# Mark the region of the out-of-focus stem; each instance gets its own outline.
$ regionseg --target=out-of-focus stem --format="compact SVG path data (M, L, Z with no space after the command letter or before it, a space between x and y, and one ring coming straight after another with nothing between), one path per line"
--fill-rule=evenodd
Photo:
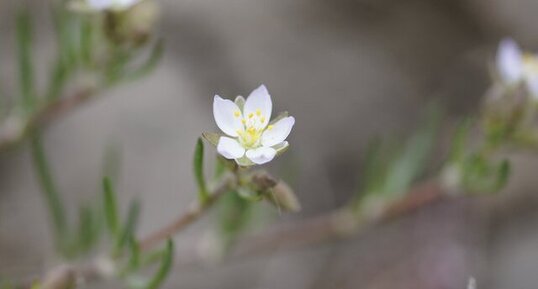
M346 207L328 214L301 221L280 225L257 235L246 237L236 245L238 249L234 253L235 257L258 255L271 252L274 248L290 248L318 243L329 240L343 238L360 233L377 224L412 212L442 199L445 194L443 189L436 183L425 183L414 188L407 194L387 205L378 215L358 215ZM147 237L142 239L140 243L142 249L149 249L179 232L200 218L220 197L233 188L237 181L235 175L230 175L223 178L221 182L211 191L209 201L203 204L195 201L189 210L180 216L171 223ZM40 281L47 284L65 284L53 282L73 279L80 280L86 283L103 278L98 261L83 266L65 265L52 269ZM15 288L31 288L26 281L25 285L20 285ZM64 289L60 286L46 289Z
M362 214L357 214L347 207L316 217L304 220L276 226L275 228L266 230L255 235L247 236L240 240L236 246L236 250L233 255L237 257L267 253L277 248L290 248L319 243L330 240L343 238L353 235L359 234L371 227L377 224L412 212L418 209L442 199L445 194L441 186L438 183L432 182L416 186L409 193L405 194L399 199L395 200L386 206L378 213L374 215Z
M208 209L212 207L219 198L227 192L233 189L237 182L237 178L236 175L231 174L223 177L219 184L214 189L210 190L208 195L204 202L196 201L192 203L187 211L178 217L169 224L146 237L140 240L140 250L147 250L160 243L168 239L182 230L200 218Z
M13 116L10 118L8 117L0 127L0 152L4 151L12 147L21 142L30 135L33 130L37 128L45 125L61 117L85 103L96 95L95 87L84 87L74 92L72 95L52 101L45 105L29 116L24 116L20 118Z

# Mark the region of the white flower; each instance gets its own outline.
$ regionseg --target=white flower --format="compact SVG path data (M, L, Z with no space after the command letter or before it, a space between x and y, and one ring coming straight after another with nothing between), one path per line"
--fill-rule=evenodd
M271 98L265 86L262 85L250 94L246 100L239 96L235 102L227 99L224 99L217 95L214 97L213 108L214 117L217 125L227 136L221 136L218 141L217 150L222 156L228 159L235 159L238 164L242 165L250 163L259 164L263 164L272 160L279 152L288 147L288 143L286 139L290 133L295 121L294 117L286 116L278 120L274 123L270 124L270 119L272 111L272 103Z
M510 86L516 85L523 82L532 96L536 99L538 99L538 55L526 52L522 52L517 43L510 39L505 39L501 41L498 50L496 60L497 69L504 83Z
M87 4L89 5L91 9L100 11L103 10L125 10L133 6L143 0L86 0Z

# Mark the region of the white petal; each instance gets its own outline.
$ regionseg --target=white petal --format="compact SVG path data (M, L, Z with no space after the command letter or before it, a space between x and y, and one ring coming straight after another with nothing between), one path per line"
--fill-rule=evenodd
M141 0L87 0L88 3L91 8L98 10L103 10L117 8L121 9L125 9L130 7L139 2Z
M88 5L93 9L100 10L106 9L111 7L112 5L112 1L110 0L87 0Z
M248 150L246 153L247 158L251 160L253 163L261 165L266 163L270 161L274 158L276 154L276 150L270 147L260 147L260 148Z
M243 157L245 153L245 149L235 140L231 138L227 137L220 137L219 142L217 146L217 151L224 157L228 159L235 159Z
M509 83L513 83L521 80L523 69L522 53L518 45L511 39L505 39L501 41L498 49L496 62L499 73L503 80Z
M290 116L291 117L286 117L276 122L270 129L268 127L265 131L262 136L262 146L273 146L282 142L287 138L290 133L295 122L294 117Z
M263 128L267 125L271 116L272 110L272 101L267 89L263 84L252 92L251 93L246 100L243 112L246 117L251 113L255 114L258 109L261 111L261 115L265 118L265 122L263 124Z
M141 0L116 0L117 3L122 7L128 7L132 6Z
M528 75L526 79L526 83L528 90L531 95L535 100L538 99L538 74L531 74L533 75Z
M236 104L230 100L226 99L222 99L220 96L216 95L214 98L213 107L213 112L216 124L223 132L230 136L234 137L238 136L237 131L238 130L243 128L241 121L242 118L240 110ZM237 113L239 114L239 116L233 115Z

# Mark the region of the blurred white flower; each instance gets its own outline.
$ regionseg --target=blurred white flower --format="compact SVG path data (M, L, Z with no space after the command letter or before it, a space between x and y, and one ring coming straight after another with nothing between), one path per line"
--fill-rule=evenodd
M497 69L503 82L510 86L516 85L523 82L532 96L536 99L538 99L538 55L531 53L522 51L516 42L511 39L505 39L501 41L498 50L496 60Z
M86 0L91 9L96 10L125 10L133 6L143 0Z
M476 279L474 277L470 277L468 282L467 289L475 289L477 288L476 283Z
M217 95L214 97L213 108L214 117L217 125L227 136L221 136L218 142L217 151L224 157L228 159L235 159L238 164L243 165L249 161L255 164L263 164L269 162L276 156L277 152L282 150L288 146L286 139L290 133L295 121L294 117L288 116L281 118L273 124L269 124L272 111L272 103L271 98L265 86L262 85L251 93L245 101L242 97L238 97L235 102L227 99L224 99Z

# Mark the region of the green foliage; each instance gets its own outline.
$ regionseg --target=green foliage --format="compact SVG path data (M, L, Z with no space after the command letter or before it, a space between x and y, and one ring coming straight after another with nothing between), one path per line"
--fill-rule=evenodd
M493 193L498 191L503 188L506 184L511 170L509 162L506 159L499 162L489 160L479 155L472 155L464 162L462 170L463 179L462 182L463 188L469 193Z
M118 236L116 241L115 250L119 251L123 249L127 246L130 239L134 238L134 233L136 232L136 228L140 212L140 203L137 199L131 202L128 210L127 217L124 224L120 234Z
M46 203L48 207L54 230L57 243L57 249L60 251L65 253L65 248L67 233L67 226L66 222L65 209L53 178L49 164L44 151L40 136L36 133L32 139L31 145L33 161L34 161L34 167L38 176L42 189Z
M492 156L492 153L501 146L506 139L502 142L497 139L485 138L481 144L475 147L471 147L469 139L473 122L469 119L460 124L453 138L452 147L447 163L445 171L450 178L449 182L451 186L456 186L461 190L467 193L493 193L498 191L506 185L511 170L509 160L498 160Z
M403 150L393 162L386 175L384 191L388 193L404 193L423 171L434 144L439 122L439 111L433 111L419 130L407 141Z
M19 87L22 97L22 106L27 113L31 113L33 111L36 104L36 98L34 84L34 70L32 56L32 25L31 18L28 11L25 9L21 9L18 14L16 23L17 37L18 69L19 79Z
M412 136L407 139L403 145L396 142L390 142L377 140L372 142L367 150L362 184L351 206L356 210L360 210L365 204L364 200L373 200L386 202L407 192L411 186L424 172L425 167L428 161L428 157L432 151L440 119L440 112L436 109L431 109L421 126Z
M199 138L196 145L195 150L193 161L193 166L194 174L198 187L198 198L200 203L204 203L208 200L209 196L206 185L204 174L204 146L203 142L201 138Z
M223 196L219 203L219 209L217 214L219 235L224 246L226 248L230 247L236 239L247 227L252 216L254 203L251 201L239 195L239 193L233 191Z
M171 269L173 264L173 260L174 248L172 240L167 240L166 247L163 253L163 256L159 267L156 273L145 288L146 289L154 289L158 288L162 284L169 273Z
M90 251L97 242L99 238L101 231L101 221L97 212L94 212L92 208L86 205L82 205L79 209L78 233L76 237L74 246L79 247L74 249L77 251L84 252Z
M103 206L105 215L105 219L107 227L111 236L116 237L116 239L119 234L119 219L118 212L117 197L115 192L112 186L110 179L106 178L103 181Z

